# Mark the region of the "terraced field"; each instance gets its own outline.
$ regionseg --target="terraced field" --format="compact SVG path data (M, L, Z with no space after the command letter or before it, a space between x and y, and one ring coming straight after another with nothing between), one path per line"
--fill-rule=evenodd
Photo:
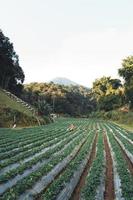
M13 130L9 129L0 129L0 200L21 200L25 199L30 200L34 199L39 200L80 200L129 200L133 200L133 134L111 123L103 121L84 119L61 119L56 122L49 125L32 128L27 128ZM76 127L76 129L72 131L67 130L68 126L73 123Z

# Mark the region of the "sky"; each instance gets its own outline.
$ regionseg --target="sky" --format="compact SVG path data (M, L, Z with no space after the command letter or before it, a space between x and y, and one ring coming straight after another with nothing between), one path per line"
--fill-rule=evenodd
M11 42L13 42L15 51L19 56L20 64L25 74L25 83L34 82L32 81L43 82L48 81L56 77L65 77L85 86L91 87L95 79L104 76L110 76L113 78L118 78L118 70L121 66L122 60L128 56L133 55L133 0L0 0L0 27L5 35L9 37Z

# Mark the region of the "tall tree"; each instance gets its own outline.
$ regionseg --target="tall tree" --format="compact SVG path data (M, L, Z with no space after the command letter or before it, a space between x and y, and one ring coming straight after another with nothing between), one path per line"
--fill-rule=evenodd
M9 90L14 93L17 94L19 93L22 88L22 84L24 80L24 73L22 69L19 64L19 60L18 56L15 51L13 45L10 41L8 37L5 36L1 30L0 31L0 87L1 87L5 89Z
M131 108L133 108L133 56L130 56L126 58L122 61L122 66L119 70L119 72L118 70L120 76L123 77L124 81L125 93L126 98L126 102L129 103Z
M92 90L93 94L97 101L98 108L101 110L103 110L107 111L120 106L122 102L123 98L123 94L122 92L123 90L121 82L119 79L111 79L111 77L103 77L99 79L98 79L93 83L93 87Z

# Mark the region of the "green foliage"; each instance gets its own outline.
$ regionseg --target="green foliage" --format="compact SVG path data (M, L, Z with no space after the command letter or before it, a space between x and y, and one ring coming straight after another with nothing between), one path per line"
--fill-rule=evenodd
M86 183L81 192L81 199L84 198L82 199L90 200L94 200L94 198L96 195L98 186L100 185L100 178L103 176L104 172L103 174L104 166L104 160L103 143L103 137L101 133L100 133L98 137L97 150L95 160L93 162L90 170L87 177L86 178Z
M0 127L12 127L14 119L15 116L16 120L17 126L30 126L39 124L37 122L36 116L37 117L39 116L34 115L34 113L19 102L18 102L14 99L12 99L4 92L0 89ZM49 123L48 122L48 118L47 120L45 116L45 120L44 118L39 118L41 124Z
M0 178L1 189L0 196L0 200L15 199L36 199L36 198L52 200L53 199L57 199L63 191L69 191L66 189L74 190L75 184L82 172L89 167L89 171L88 174L83 173L86 177L85 185L79 189L81 189L81 200L83 198L91 200L96 199L96 197L100 198L98 194L104 195L104 190L106 174L105 173L106 166L105 161L103 138L104 133L106 132L112 147L111 151L115 161L115 166L119 176L121 185L122 195L125 199L132 200L133 192L132 188L133 184L133 178L128 167L126 160L123 156L121 149L114 138L113 133L119 138L127 149L132 151L133 147L129 144L127 140L121 136L121 134L131 139L133 138L132 134L127 132L114 124L100 120L95 120L67 118L68 119L58 119L57 121L46 126L41 126L32 128L10 129L0 129L0 154L1 158L0 167L1 171ZM96 132L98 133L98 139L96 143L96 154L92 157L91 151ZM76 129L73 133L68 131L67 130L68 125L73 123L76 125ZM92 159L91 164L86 166L87 160L89 160Z
M132 126L133 120L133 112L127 112L127 113L117 110L110 110L112 111L104 112L106 111L101 111L93 112L89 115L87 116L90 118L99 118L101 119L114 121L118 123L123 125L127 125Z
M116 121L120 120L120 117L121 113L117 111L113 110L112 111L106 112L104 114L104 118L108 120Z
M5 89L9 90L15 94L19 95L21 92L22 88L22 84L24 80L24 73L22 69L19 64L19 60L18 56L14 50L13 44L10 42L9 38L5 36L1 30L0 31L0 87L4 88Z
M104 96L103 96L99 99L98 106L98 107L100 110L109 111L121 106L122 104L122 99L119 95L111 94L110 95Z
M99 79L98 79L93 83L93 87L92 90L93 94L97 101L97 109L101 110L108 111L121 106L123 99L123 90L121 82L119 79L111 79L111 77L103 77Z
M123 77L126 83L130 83L131 80L133 76L133 56L130 56L128 57L124 59L123 58L122 67L118 70L120 71L118 71L120 76Z
M118 144L114 138L111 132L111 134L108 133L109 138L113 151L115 154L115 159L117 163L117 168L121 181L122 197L127 200L133 200L133 178L129 170L128 169L127 163L125 159L123 159L122 151L121 150Z
M20 112L17 110L12 109L8 107L3 107L1 108L0 106L0 127L12 127L14 122L14 116L15 116L17 120L16 121L17 127L22 126L33 126L38 125L37 120L36 121L35 117L31 116L29 116L21 112Z
M92 111L95 107L95 102L93 98L92 100L92 95L90 94L90 90L81 86L67 86L55 84L51 82L52 83L31 83L27 85L25 85L25 88L22 97L26 102L28 102L37 108L40 114L41 115L45 115L49 114L53 112L61 114L67 114L73 116L79 116L86 115L87 113Z
M123 60L122 65L122 66L119 70L119 74L122 78L123 76L124 81L125 81L124 85L125 89L126 102L129 103L130 103L130 107L133 108L133 56L131 56L127 57L127 58Z

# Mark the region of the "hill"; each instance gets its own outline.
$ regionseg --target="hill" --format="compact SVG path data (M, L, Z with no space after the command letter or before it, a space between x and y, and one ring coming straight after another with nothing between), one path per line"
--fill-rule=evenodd
M62 77L57 77L51 80L52 83L53 81L53 83L67 86L73 85L77 86L75 85L80 85L78 83L74 82L69 79Z
M22 97L24 101L28 102L32 105L38 109L40 115L46 115L52 113L63 114L73 116L81 116L86 115L92 111L95 106L95 102L93 101L90 89L78 85L74 86L75 85L68 86L57 84L52 83L54 82L46 83L42 83L32 82L34 83L27 84L25 85L23 95Z
M30 106L30 105L18 98L14 95L13 94L8 92L1 89L0 90L0 127L12 127L12 125L15 119L17 126L25 126L38 125L39 121L44 121L36 115L36 113L35 109Z

